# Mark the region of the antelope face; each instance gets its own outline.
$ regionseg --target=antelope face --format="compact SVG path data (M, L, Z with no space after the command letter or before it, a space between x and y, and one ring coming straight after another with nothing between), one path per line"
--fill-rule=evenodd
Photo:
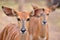
M35 9L34 11L34 15L30 15L33 17L33 16L37 18L40 18L40 22L43 24L46 24L47 22L47 20L49 13L45 13L45 9L43 8L38 8L40 9Z
M48 35L49 35L48 32L50 32L48 31L48 24L47 24L47 21L48 21L48 17L50 12L54 11L56 9L57 5L53 5L52 7L47 7L47 8L39 8L38 6L35 5L35 4L32 4L33 9L34 10L33 13L30 14L31 17L31 19L30 19L30 29L29 29L29 32L30 34L33 34L33 39L37 39L38 40L39 38L38 37L40 36L41 37L43 38L46 37L46 39L48 39ZM43 26L43 25L45 25ZM32 31L32 30L34 30ZM47 25L46 24L47 24ZM46 25L46 26L45 26ZM45 35L46 34L46 35Z
M59 4L56 4L46 8L39 8L37 5L33 4L32 5L34 12L34 14L32 12L31 16L39 17L40 18L42 19L42 24L46 24L48 19L49 13L55 11L55 10ZM41 17L42 17L43 18L41 18ZM33 15L32 15L32 14L33 14Z
M29 22L29 13L25 12L20 12L16 14L18 15L17 19L19 23L20 21L22 28L21 26L21 31L24 33L27 29L28 31L27 22L28 20Z
M29 16L30 12L18 12L10 8L3 6L2 5L2 9L4 13L8 16L15 16L17 19L19 25L17 26L20 26L20 32L25 33L26 30L27 32L28 28L26 24L28 23L26 22L29 21Z

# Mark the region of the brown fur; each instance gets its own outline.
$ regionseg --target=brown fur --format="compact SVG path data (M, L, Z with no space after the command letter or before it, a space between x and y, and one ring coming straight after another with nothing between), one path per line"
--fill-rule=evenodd
M0 40L13 40L18 39L16 40L20 39L20 35L19 37L20 33L18 27L14 24L10 24L6 26L2 31L0 36ZM16 37L16 38L15 39L15 37Z
M40 8L34 4L32 6L34 10L34 15L32 15L32 17L30 18L30 27L29 27L29 34L32 35L33 38L33 40L39 40L39 37L42 38L42 39L40 39L40 40L42 40L42 39L47 40L49 39L49 30L48 30L48 15L51 11L53 11L53 9L55 9L57 5L55 6L54 4L53 6L47 8ZM39 14L41 15L42 13L41 12L43 12L46 15L46 18L45 18L47 22L47 24L44 25L42 25L42 21L44 19L43 16L39 16ZM39 17L37 17L38 15ZM46 37L46 38L45 37ZM45 39L44 39L45 38Z
M29 40L29 39L28 26L25 27L27 32L23 34L20 32L22 26L21 25L19 20L18 22L19 25L18 26L15 24L9 24L4 28L0 34L0 40ZM3 6L2 5L3 12L8 16L13 16L11 17L15 16L15 17L20 19L20 20L25 19L23 20L27 20L29 16L29 12L20 12L16 11L11 8L10 8Z
M42 23L42 17L39 18L35 17L31 17L30 21L29 34L31 34L33 36L33 40L39 40L39 37L44 38L45 36L47 40L48 40L48 24L45 25L47 26L43 26L41 23ZM46 33L46 34L45 35L45 33Z
M28 34L29 36L28 32L27 35L26 33L23 39L21 32L20 34L20 29L18 28L19 27L14 24L10 24L8 25L1 31L0 36L0 40L23 40L21 39L29 40L28 36L29 38Z
M37 17L38 15L37 14L40 14L42 10L40 8L33 6L33 9L36 10L35 12L35 15L34 16L30 18L30 25L25 27L27 29L27 32L24 35L22 33L20 33L20 28L22 27L19 25L19 27L14 24L10 24L5 27L0 34L0 40L22 40L23 38L24 40L30 40L29 36L32 35L33 38L33 40L39 40L39 37L42 38L46 37L46 40L48 40L49 37L49 33L48 33L48 24L46 24L45 26L42 25L42 20L43 20L43 17L41 16L40 17ZM10 8L2 6L2 8L4 12L7 16L15 16L18 17L19 16L19 18L21 21L23 19L27 20L29 18L30 12L18 12ZM48 13L52 10L52 8L48 8L50 10L44 9L45 10L44 12L47 14ZM46 21L49 18L46 16ZM55 6L53 6L55 10ZM39 11L37 9L39 9ZM47 11L46 10L47 10ZM19 22L20 23L20 22ZM20 28L19 27L20 27Z

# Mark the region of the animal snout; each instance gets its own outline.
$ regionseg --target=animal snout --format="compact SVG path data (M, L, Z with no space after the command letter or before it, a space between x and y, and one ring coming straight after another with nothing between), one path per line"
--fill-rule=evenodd
M44 21L43 22L42 24L46 24L48 22Z
M27 28L22 28L21 31L23 33L25 33L26 29Z

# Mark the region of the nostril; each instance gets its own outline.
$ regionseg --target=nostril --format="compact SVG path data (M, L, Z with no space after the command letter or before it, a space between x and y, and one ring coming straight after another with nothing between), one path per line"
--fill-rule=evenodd
M22 28L21 31L23 33L27 30L24 28Z
M48 22L44 21L43 22L42 24L46 24Z
M45 24L46 24L46 22L42 22Z

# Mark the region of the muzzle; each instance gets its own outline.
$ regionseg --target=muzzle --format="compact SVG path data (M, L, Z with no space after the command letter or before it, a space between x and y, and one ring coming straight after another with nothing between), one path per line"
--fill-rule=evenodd
M45 20L41 23L44 25L48 22Z
M21 32L24 34L26 30L26 28L21 28Z
M23 34L26 32L26 27L25 29L26 25L26 21L24 20L20 21L22 22L22 26L21 31Z

